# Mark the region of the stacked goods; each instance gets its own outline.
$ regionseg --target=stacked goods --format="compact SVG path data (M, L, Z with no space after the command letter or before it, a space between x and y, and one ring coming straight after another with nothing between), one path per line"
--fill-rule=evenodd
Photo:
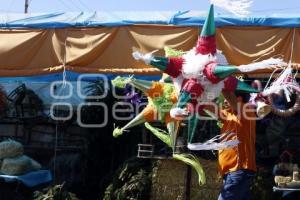
M37 162L29 157L25 155L23 155L23 145L20 143L16 141L12 140L5 140L7 141L0 142L0 156L1 162L0 169L0 173L8 175L19 175L24 174L31 171L37 170L41 168L41 165Z
M284 187L288 184L286 183L290 183L292 181L292 177L290 176L275 176L274 179L275 183L280 187Z
M15 157L23 154L23 145L17 141L11 140L10 139L5 141L0 142L0 159Z
M275 166L275 175L274 180L277 185L277 186L281 187L294 188L300 188L299 171L298 165L293 163L280 163L276 165Z

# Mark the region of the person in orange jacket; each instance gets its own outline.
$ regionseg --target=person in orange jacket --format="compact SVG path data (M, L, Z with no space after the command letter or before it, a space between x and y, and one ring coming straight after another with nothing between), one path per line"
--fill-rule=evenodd
M220 150L218 156L219 169L223 179L223 185L218 200L233 200L250 199L250 190L256 171L255 143L256 137L256 114L252 104L247 103L249 99L249 94L245 93L236 93L236 96L231 96L230 100L227 104L231 105L226 107L226 101L225 102L225 108L221 109L220 116L223 125L221 130L222 134L226 134L226 138L222 140L230 140L237 139L239 142L237 146Z

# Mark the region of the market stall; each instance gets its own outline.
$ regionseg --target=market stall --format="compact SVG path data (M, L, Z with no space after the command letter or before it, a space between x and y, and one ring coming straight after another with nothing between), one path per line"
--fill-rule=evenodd
M132 56L132 52L139 51L146 53L158 50L155 54L162 57L165 53L163 48L167 46L184 52L194 47L206 14L199 12L134 12L96 13L63 13L20 15L0 15L0 38L2 42L0 46L0 77L4 80L2 85L9 94L14 90L14 86L5 83L5 77L9 79L19 77L23 77L20 83L32 80L32 76L45 75L42 79L46 82L35 87L27 83L28 88L34 89L48 107L53 103L70 103L76 107L87 99L73 95L72 99L60 100L49 98L48 93L51 89L48 85L54 80L62 83L78 81L77 77L72 80L67 72L107 74L109 80L115 77L110 75L126 75L130 74L147 76L142 79L157 80L162 72L141 62L136 61ZM298 55L300 50L299 41L300 37L299 16L284 16L264 17L252 16L244 18L221 16L216 16L216 23L217 27L216 34L217 48L223 52L227 59L229 64L238 66L264 60L271 57L280 57L294 69L298 69L300 61ZM69 124L62 119L61 123L51 122L53 133L49 141L55 141L54 145L57 149L58 128L61 124L62 133L68 132L65 126L76 123L66 120ZM252 73L244 79L251 77L270 77L272 70L263 69ZM109 132L113 130L111 122L104 131ZM104 102L110 103L116 100L109 96ZM83 134L82 128L72 132ZM174 140L168 143L175 150ZM50 74L60 74L53 80ZM113 157L108 162L112 163L117 162ZM74 86L74 91L77 95L78 90ZM271 152L277 156L279 152ZM57 152L55 148L55 156Z

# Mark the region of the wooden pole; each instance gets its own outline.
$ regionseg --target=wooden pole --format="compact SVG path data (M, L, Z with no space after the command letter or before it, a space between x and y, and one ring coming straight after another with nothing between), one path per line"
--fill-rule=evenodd
M190 194L191 178L191 168L188 164L187 167L187 168L185 180L185 189L184 193L185 192L184 196L184 200L190 200Z
M29 12L28 11L29 4L28 0L25 0L25 7L24 12L25 14Z

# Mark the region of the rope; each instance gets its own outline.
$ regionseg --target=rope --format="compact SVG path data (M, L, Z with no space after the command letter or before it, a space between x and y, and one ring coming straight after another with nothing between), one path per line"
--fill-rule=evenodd
M294 49L294 45L295 41L294 43L295 39L295 28L293 28L293 36L292 41L291 52L290 56L289 67L291 67L293 58ZM297 69L295 74L294 77L295 79L298 73L298 69Z
M291 65L291 63L293 59L294 46L295 32L295 28L293 28L293 34L291 48L291 52L289 62L289 68Z
M264 88L263 91L266 90L267 86L268 88L269 83L271 80L274 74L278 69L276 68L272 73L270 77L267 82L267 83ZM281 71L281 73L282 73L282 72Z
M66 55L67 49L66 51L67 43L67 29L65 29L65 37L64 46L63 50L64 48L63 55L63 68L62 79L63 77L62 82L62 88L63 90L66 86Z
M291 47L291 51L288 65L284 70L283 69L279 76L288 68L291 67L293 58L294 48L295 33L295 29L294 27L293 32ZM265 85L264 90L266 90L267 86L268 88L269 83L272 78L274 74L277 70L276 68L272 73L269 79L268 80L267 84ZM296 73L294 77L295 78L296 78L297 72Z
M54 165L53 168L53 174L54 176L53 175L54 182L55 184L56 174L56 164L57 154L58 138L58 122L56 121L55 136L54 152L53 165Z
M66 55L67 49L66 51L67 43L67 29L65 29L65 36L63 52L63 64L62 81L62 86L60 92L59 90L59 94L61 94L63 90L66 86L67 81L66 80ZM54 168L53 172L54 176L54 181L55 183L56 171L56 163L57 155L58 137L58 121L56 121L55 136L54 154L54 162L53 160Z

